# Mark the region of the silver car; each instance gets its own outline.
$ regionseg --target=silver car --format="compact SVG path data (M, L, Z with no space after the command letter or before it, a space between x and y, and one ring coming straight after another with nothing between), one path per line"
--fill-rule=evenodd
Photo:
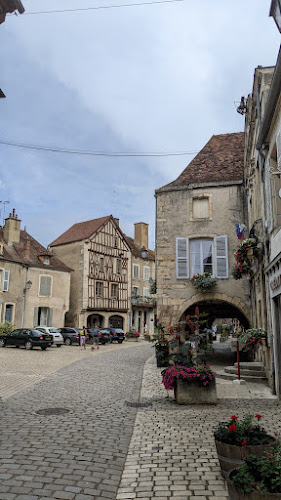
M58 347L62 347L60 346L64 344L64 339L60 332L56 329L56 328L52 327L39 326L34 328L36 328L36 330L43 332L41 333L46 333L52 335L53 339L53 341L52 345L56 345Z

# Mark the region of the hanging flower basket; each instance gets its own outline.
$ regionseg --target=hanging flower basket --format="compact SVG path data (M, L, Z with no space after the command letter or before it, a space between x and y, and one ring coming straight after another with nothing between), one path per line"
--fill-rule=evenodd
M254 254L254 250L256 247L256 240L250 238L242 241L234 255L236 259L236 264L233 268L231 274L236 280L241 278L245 275L251 276L252 272L251 267L251 260Z

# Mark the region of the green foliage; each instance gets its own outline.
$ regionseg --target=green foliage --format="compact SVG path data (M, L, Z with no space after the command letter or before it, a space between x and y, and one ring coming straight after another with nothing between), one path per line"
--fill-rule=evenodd
M252 275L251 266L251 261L248 256L248 250L251 248L255 248L257 242L253 239L247 239L242 241L234 255L235 255L236 259L236 265L232 269L231 273L233 277L237 280L237 279L241 279L244 275Z
M258 491L266 493L281 493L281 454L280 443L270 454L266 454L262 457L251 455L245 458L245 463L240 467L238 471L235 471L231 477L236 488L241 490L246 493L249 493L253 491Z
M228 422L219 422L214 431L214 436L217 441L238 446L249 445L261 445L268 444L272 441L272 437L268 434L266 430L260 426L259 421L262 416L258 415L246 415L241 421L234 414ZM255 417L258 421L253 421Z
M214 279L210 273L204 272L206 273L194 275L190 280L194 287L204 293L204 292L208 292L212 291L214 287L217 283L217 281L215 278Z
M266 339L267 335L266 331L262 329L258 328L247 329L242 335L239 336L239 343L243 351L246 351L255 350L258 344L262 343L262 339Z
M10 322L6 321L5 323L1 324L0 325L0 336L3 335L5 335L13 331L14 330L14 326L12 322Z

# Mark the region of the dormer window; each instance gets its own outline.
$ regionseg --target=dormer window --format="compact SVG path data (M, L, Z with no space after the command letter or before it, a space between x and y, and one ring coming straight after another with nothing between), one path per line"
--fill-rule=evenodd
M50 257L48 256L44 256L43 264L44 263L46 265L50 265Z

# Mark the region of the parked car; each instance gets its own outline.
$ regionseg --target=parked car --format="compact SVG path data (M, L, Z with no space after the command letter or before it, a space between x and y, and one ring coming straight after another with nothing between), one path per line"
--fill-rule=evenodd
M111 337L110 333L108 329L101 329L89 328L88 327L87 332L89 339L89 343L92 344L93 344L94 340L94 336L96 336L96 334L99 338L99 343L102 344L110 343L111 341Z
M60 346L64 344L64 339L62 335L57 329L52 327L38 326L39 327L35 327L35 329L43 333L46 333L52 335L53 339L53 341L52 345L56 345L58 347L62 347Z
M37 346L44 350L51 346L53 339L52 335L36 330L37 329L20 328L0 337L0 346L3 347L10 346L14 346L18 347L23 346L28 350L31 350L32 348Z
M122 329L116 328L110 328L111 342L118 341L116 342L121 343L124 341L125 337L124 331Z
M80 332L83 330L79 328L64 327L56 329L61 333L61 334L63 337L65 345L79 344L80 342Z

